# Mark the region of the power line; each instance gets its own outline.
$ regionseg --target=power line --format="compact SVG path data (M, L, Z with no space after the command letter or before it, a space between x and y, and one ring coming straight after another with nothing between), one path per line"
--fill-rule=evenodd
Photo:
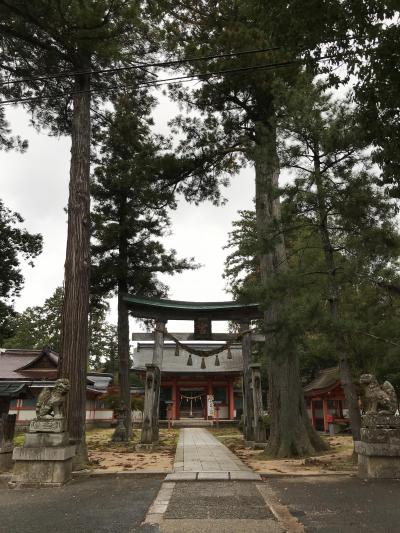
M199 73L177 77L165 78L158 80L154 80L137 84L136 87L152 86L156 87L160 85L174 83L180 83L186 81L200 80L205 78L216 77L222 75L230 74L255 70L272 70L289 66L298 63L300 60L294 60L278 63L272 63L255 66L243 67L206 73ZM41 100L59 99L69 95L70 96L77 94L92 93L99 92L94 89L87 89L89 90L74 91L58 95L29 97L4 100L0 101L0 105L22 103L26 103ZM106 91L117 89L124 87L129 87L134 85L119 85L106 88Z
M128 66L94 70L78 71L68 71L45 76L32 77L14 80L8 80L0 83L0 86L25 83L31 81L43 81L79 75L90 74L106 74L113 73L135 69L140 69L154 67L163 67L174 66L199 61L206 61L214 59L220 59L273 51L281 49L281 47L276 46L267 48L248 50L219 54L187 58L158 62L142 63L138 63Z

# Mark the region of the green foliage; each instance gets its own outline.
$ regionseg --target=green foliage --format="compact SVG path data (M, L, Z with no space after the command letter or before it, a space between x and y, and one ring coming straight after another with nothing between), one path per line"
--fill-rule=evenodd
M133 397L132 400L131 404L132 410L138 410L143 412L144 408L144 398L142 397Z
M14 334L3 343L6 348L32 348L41 349L47 346L56 351L60 350L61 318L63 299L63 289L59 286L52 296L45 300L43 306L28 307L24 312L17 314L12 320L12 327ZM116 327L105 320L109 305L104 303L100 306L92 307L89 318L90 327L89 362L91 368L101 371L111 371L112 363L116 358L117 345L116 338Z
M109 408L115 410L119 408L121 404L121 397L117 394L107 394L104 399L104 404ZM143 411L144 405L144 399L142 398L132 397L131 402L131 409L136 410Z
M12 302L14 297L18 296L22 288L24 280L21 271L21 260L27 261L29 265L33 267L33 259L37 257L42 251L42 238L40 234L32 234L20 226L24 221L20 214L13 212L6 208L0 199L0 262L1 266L0 271L0 344L3 345L6 338L12 334L13 327L12 323L14 314Z
M92 293L98 295L107 295L116 291L153 296L165 296L167 288L157 278L157 273L172 273L195 267L190 261L178 259L174 250L167 251L160 240L169 232L168 209L175 208L174 188L170 186L171 180L176 177L179 167L171 153L169 141L151 132L152 121L150 114L155 102L146 90L133 88L128 95L115 99L115 111L105 113L105 123L94 132L98 150L97 165L93 176L92 193L94 200L93 210L92 281Z
M287 97L288 114L279 121L280 149L281 165L291 170L292 181L280 191L284 197L281 226L288 252L290 271L277 277L263 294L264 302L280 300L288 289L292 295L290 308L285 309L281 331L299 340L303 380L308 382L320 368L337 365L335 338L339 331L344 335L354 373L374 372L382 379L390 379L399 388L399 372L400 338L398 334L400 303L395 289L399 283L400 237L396 220L398 207L377 185L378 174L371 162L356 114L346 101L335 101L318 86L311 84L305 76ZM242 298L261 297L257 264L251 261L257 255L257 240L254 212L243 212L230 235L228 246L233 250L226 260L225 275L232 292ZM334 322L330 310L329 276L324 253L326 244L321 237L322 222L327 224L335 265L335 277L339 287L341 314L339 321ZM316 157L322 186L316 184ZM265 234L266 238L274 239L271 228ZM321 222L321 206L325 217Z
M27 101L23 104L32 112L35 126L48 128L52 134L70 133L71 119L71 94L76 88L74 76L52 76L56 73L65 72L75 73L89 68L94 70L131 64L135 57L142 56L148 49L150 33L150 22L156 23L156 12L151 13L153 20L149 19L144 5L132 0L97 0L93 2L83 2L75 0L17 0L0 4L1 77L11 76L15 78L24 79L24 83L3 85L1 89L6 97L39 97L35 100ZM91 107L95 111L103 100L107 100L109 88L119 83L119 71L113 71L104 76L93 75L92 80Z

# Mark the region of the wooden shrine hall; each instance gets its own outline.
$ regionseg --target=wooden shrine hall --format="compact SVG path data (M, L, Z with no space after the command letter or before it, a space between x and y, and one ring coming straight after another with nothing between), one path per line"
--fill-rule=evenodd
M139 333L132 336L137 343L134 358L133 370L144 379L145 390L144 409L141 443L146 446L158 442L159 418L165 418L165 405L170 408L173 419L192 417L207 419L210 415L210 397L217 406L221 419L233 419L237 413L239 395L235 392L234 385L239 383L243 375L243 411L246 440L260 442L264 441L260 422L262 415L261 381L259 365L251 363L252 333L250 329L250 321L263 317L258 304L244 304L236 302L190 302L127 296L123 298L131 316L156 320L154 333ZM185 334L168 332L167 326L168 320L191 320L195 323L193 333ZM212 321L233 321L239 324L239 333L212 333Z

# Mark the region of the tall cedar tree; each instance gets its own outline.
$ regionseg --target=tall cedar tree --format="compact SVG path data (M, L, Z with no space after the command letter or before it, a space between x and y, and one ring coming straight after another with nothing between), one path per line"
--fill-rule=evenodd
M123 297L129 293L151 296L166 296L167 287L158 281L157 273L173 274L193 267L190 261L178 259L174 250L167 251L159 240L170 229L167 208L175 208L174 189L169 186L178 173L174 157L166 151L170 145L160 136L151 133L153 123L150 114L155 102L146 89L130 91L116 100L113 112L105 112L103 126L96 131L95 140L99 145L99 155L92 185L92 194L95 201L93 209L92 282L92 292L101 296L117 293L118 299L118 345L119 379L121 398L126 406L131 405L130 392L129 315ZM132 425L131 410L127 408L125 424L130 438Z
M166 30L173 36L179 26L179 41L171 39L171 45L189 56L213 54L276 47L280 48L267 53L255 53L238 57L216 59L206 64L198 62L186 68L191 72L207 73L242 68L247 71L209 77L201 86L190 91L178 88L172 91L176 99L201 112L204 117L175 120L176 127L185 130L187 138L180 147L183 151L190 147L219 162L211 171L232 174L247 162L254 166L256 178L256 205L258 236L258 252L261 280L264 287L263 304L267 299L268 287L276 277L289 271L284 240L279 230L281 213L278 185L280 171L277 152L276 127L277 118L284 104L281 81L291 87L301 70L300 63L294 63L282 68L257 68L264 65L297 60L301 51L310 52L327 39L337 37L342 25L337 23L342 13L340 2L333 2L329 9L322 9L320 2L311 1L271 2L266 5L253 0L239 2L223 1L216 4L204 1L194 3L183 0L175 10L175 18ZM312 453L326 446L311 426L305 407L299 373L298 355L294 340L285 327L284 316L290 305L291 296L289 289L282 299L264 307L264 318L269 365L269 407L271 414L271 430L268 451L275 456L294 456ZM267 237L272 228L276 229L276 238L272 243Z
M386 269L389 262L397 259L399 241L391 220L398 210L376 187L377 175L372 172L366 153L366 147L353 111L347 102L335 102L317 86L306 79L300 81L292 92L287 115L282 121L282 139L281 164L296 171L295 185L286 187L288 198L288 225L283 224L283 231L290 235L290 227L300 216L306 227L313 227L318 234L325 263L322 273L326 278L326 289L331 318L331 337L339 365L341 378L349 411L354 441L360 439L361 421L357 395L353 382L348 353L349 349L345 326L342 319L342 289L347 278L362 275L378 280ZM341 259L342 256L347 257L346 266ZM364 264L369 266L370 272L363 268Z
M400 314L400 300L382 286L382 282L393 284L399 282L400 274L399 269L400 241L397 228L392 226L389 219L380 230L371 219L368 227L357 228L357 235L345 229L355 222L352 214L345 226L342 219L340 245L337 241L338 231L334 234L334 241L338 248L335 252L335 260L339 268L336 275L340 284L341 329L345 334L346 346L354 376L372 372L382 381L389 379L396 389L400 391L400 337L398 329ZM339 364L335 348L336 339L327 298L327 271L324 251L322 247L315 205L305 214L294 217L290 199L283 202L284 221L287 213L290 221L284 224L291 276L289 280L293 289L293 295L290 319L291 331L296 330L300 343L300 364L302 381L306 383L315 377L319 370ZM230 251L225 263L224 275L229 289L236 298L252 298L257 292L259 271L255 256L257 250L256 217L254 211L240 211L240 220L234 221L227 247ZM343 238L346 234L347 248L351 246L353 253L342 250ZM380 242L373 238L370 249L366 245L371 233L375 233ZM385 205L383 220L394 208ZM368 211L368 203L363 200L362 212ZM357 197L359 190L347 190L351 195ZM276 289L276 298L281 297L279 284ZM307 206L311 205L312 196L308 195ZM373 209L376 202L375 197L369 206ZM355 253L360 244L363 251ZM306 201L302 200L299 205L304 206ZM332 190L327 197L330 202ZM346 215L342 209L341 219ZM366 201L370 194L365 194ZM379 202L387 203L381 198ZM354 201L346 198L346 202Z
M0 0L0 53L1 65L0 76L3 81L18 78L20 83L3 84L1 88L4 95L18 98L31 97L23 103L34 115L37 125L48 128L51 133L72 135L68 211L68 229L64 284L65 292L62 320L60 375L69 379L71 387L67 400L66 413L70 436L77 445L76 465L87 462L85 439L85 401L88 329L90 242L90 196L89 192L90 172L91 110L96 110L100 102L105 99L110 86L115 90L119 75L114 71L104 75L89 72L105 68L130 64L145 53L148 47L148 28L139 9L143 6L133 0L98 0L91 2L76 0L16 0L10 1Z

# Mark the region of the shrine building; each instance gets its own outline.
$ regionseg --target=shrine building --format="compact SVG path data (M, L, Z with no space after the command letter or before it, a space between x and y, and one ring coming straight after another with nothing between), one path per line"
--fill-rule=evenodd
M162 420L167 418L167 408L173 420L197 419L207 420L215 417L215 408L218 412L218 418L222 420L239 420L243 412L243 403L242 380L245 364L243 353L247 356L247 368L251 361L251 342L250 321L263 316L257 304L244 304L236 302L192 302L142 298L135 296L126 296L124 300L132 317L155 319L155 333L134 333L131 339L137 343L134 352L132 371L142 378L146 387L148 373L156 367L161 378L156 378L158 391L153 398L155 402L159 401L157 417ZM192 320L194 324L194 333L170 333L167 328L168 320ZM216 320L232 321L238 324L239 333L212 333L212 322ZM145 398L145 424L146 422L146 396ZM148 413L153 409L149 403Z
M331 424L335 433L343 430L349 427L349 416L343 388L340 380L338 367L332 367L320 371L314 380L304 387L304 391L308 412L312 422L313 427L318 431L328 432Z
M160 420L167 419L167 406L171 401L172 419L176 420L193 418L206 420L213 417L207 397L219 402L219 418L227 420L240 419L243 410L241 380L243 373L243 364L241 344L232 344L230 354L224 353L218 356L216 365L216 357L209 357L205 362L205 368L201 368L201 357L191 355L188 351L179 349L179 357L176 353L176 344L172 341L165 341L161 366L160 411ZM146 364L152 364L154 341L148 340L148 334L139 334L133 334L133 340L138 341L134 352L132 369L144 382L146 369ZM192 335L174 334L186 346L199 350L209 350L225 344L217 341L210 342L192 340L188 339ZM189 360L192 364L188 365Z

